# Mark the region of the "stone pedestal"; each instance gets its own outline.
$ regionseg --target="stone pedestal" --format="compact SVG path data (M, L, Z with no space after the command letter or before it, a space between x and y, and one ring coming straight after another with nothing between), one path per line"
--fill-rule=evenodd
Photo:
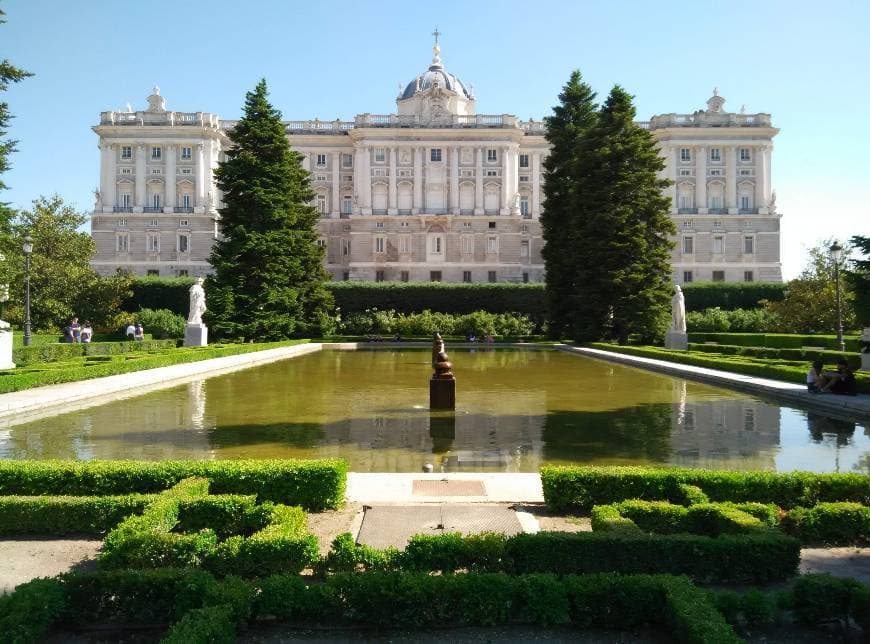
M185 328L184 346L190 346L194 347L199 346L207 346L208 342L208 330L206 326L202 324L188 324Z
M672 330L666 332L665 341L665 348L679 350L688 350L688 336L686 332Z
M870 327L865 327L861 339L862 352L861 355L861 371L870 372Z
M12 357L13 339L13 334L11 329L2 329L0 332L0 369L11 369L16 367Z
M434 377L430 379L430 409L447 409L451 410L455 409L455 402L456 382L455 378L440 378Z

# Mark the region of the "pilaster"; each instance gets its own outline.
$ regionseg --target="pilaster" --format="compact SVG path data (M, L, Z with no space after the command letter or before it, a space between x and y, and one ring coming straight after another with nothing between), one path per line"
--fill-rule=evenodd
M164 213L172 213L176 204L176 162L177 146L170 144L165 145L166 165L166 172L164 182Z
M412 214L419 214L423 206L422 201L423 190L422 192L423 176L422 153L423 149L419 147L414 147L414 182L413 205Z
M102 204L110 208L116 204L117 170L117 147L113 144L104 144L107 149L108 154L105 156L108 162L107 175L107 181L104 190L101 191L102 200Z
M146 183L147 179L146 172L146 160L145 156L147 152L145 145L140 143L135 146L135 152L136 156L135 163L135 197L134 212L142 212L145 205L146 195Z
M541 154L538 152L534 152L531 159L532 181L532 196L531 211L533 220L540 218L541 204L540 194L541 186L540 178L541 164Z
M736 160L737 150L736 146L732 145L724 149L727 156L726 185L727 192L726 197L726 204L729 214L738 214L737 191L737 183L738 181Z
M707 201L707 148L704 146L699 146L695 148L696 157L695 196L695 204L698 210L698 214L707 214L708 210Z
M331 155L332 165L332 180L330 206L330 218L339 218L340 198L339 194L340 190L340 161L341 153L335 152Z
M460 215L459 192L459 173L460 153L458 145L450 148L450 208L453 215Z
M387 149L389 157L388 200L388 215L398 215L397 202L397 161L398 147L394 146Z
M501 163L502 168L501 187L501 192L500 215L509 215L512 207L512 196L510 190L510 175L509 146L504 146L499 149L502 156Z
M479 146L476 150L475 190L475 202L474 215L484 215L484 189L483 154L483 148Z
M196 179L195 196L195 207L202 208L204 204L205 193L204 150L204 144L201 142L196 145L195 174Z

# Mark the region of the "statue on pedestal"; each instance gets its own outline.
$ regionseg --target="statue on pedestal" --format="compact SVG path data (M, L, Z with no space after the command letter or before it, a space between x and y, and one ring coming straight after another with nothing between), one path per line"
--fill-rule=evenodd
M204 281L201 275L189 289L190 307L187 325L202 325L202 316L206 309L205 291L202 285Z
M679 285L674 284L674 294L671 301L672 315L672 319L671 330L686 333L686 316L684 296Z

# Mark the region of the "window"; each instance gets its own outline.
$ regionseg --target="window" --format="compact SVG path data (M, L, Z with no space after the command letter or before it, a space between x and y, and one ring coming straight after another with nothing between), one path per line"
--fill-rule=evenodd
M377 282L381 282L385 281L385 272L382 270L377 270L375 276L375 281Z
M184 175L191 175L194 173L193 172L191 168L182 168L181 170L181 174Z
M443 239L441 236L434 236L431 240L431 252L434 254L438 254L442 253L442 249Z
M385 163L385 148L376 148L374 152L374 158L376 163Z
M496 177L500 176L498 170L490 169L491 170L486 170L486 176L489 177Z
M179 226L182 227L188 227L189 225L189 220L187 219L180 219L179 222Z
M529 201L529 197L526 195L521 195L520 200L520 212L522 216L527 216L530 214Z
M147 276L153 276L155 277L160 275L158 274L160 274L158 269L150 269L148 270L147 271Z
M148 227L155 228L157 228L159 224L159 220L155 218L151 218L148 223Z
M691 148L680 148L680 160L683 162L691 162Z
M400 227L405 227L405 228L409 227L409 222L405 221L401 221L403 222L400 222Z
M399 253L406 254L410 253L410 235L399 235Z
M189 273L188 269L178 269L176 272L177 277L188 277Z
M385 237L375 237L375 248L374 253L385 253Z
M150 172L151 175L162 175L162 168L152 168Z
M350 275L350 273L346 271L342 273L342 280L345 281L349 281Z
M528 175L520 175L519 178L519 182L523 183L527 183L531 180L530 179Z
M496 222L492 221L488 222L488 228L491 229L495 229L497 225Z
M161 160L162 156L162 148L158 146L153 146L151 149L151 160Z
M723 176L723 172L722 169L718 169L714 168L715 169L710 169L709 174L709 176L714 177L719 177Z
M342 239L342 256L349 256L351 253L351 240L347 239Z
M353 155L349 154L342 154L342 167L349 168L353 167Z
M129 233L117 233L116 236L116 251L120 253L125 253L129 251Z
M132 159L132 146L121 146L121 160L128 160Z
M718 271L714 270L712 273L712 282L725 282L725 271Z
M683 238L683 254L694 254L694 238L687 236Z
M710 148L710 161L717 162L721 161L721 152L720 148Z
M529 232L529 228L528 224L522 224L520 227L520 232L523 233L527 233Z
M739 176L753 176L753 170L749 168L741 168L739 171Z
M430 151L430 161L435 162L440 162L442 159L442 150L439 148L432 148Z
M325 167L327 164L327 155L319 152L316 156L316 166L321 167Z
M753 271L744 271L744 282L753 282L754 280L754 275Z
M519 167L522 168L528 168L529 166L529 155L527 154L520 154L519 157Z
M383 229L384 227L384 222L380 221L378 221L375 226L378 228Z
M684 168L679 170L679 176L683 176L687 177L692 176L692 170L688 168Z
M430 271L430 281L433 282L441 282L442 278L442 272L440 271Z
M461 235L461 250L462 254L469 255L473 254L474 250L474 237L471 235Z
M178 235L177 240L177 249L179 253L186 253L190 252L190 234L183 233Z
M527 272L523 272L522 275L522 279L523 283L528 283L529 281L529 273Z
M127 220L125 219L118 219L117 222L117 226L120 227L126 227L127 225Z
M499 238L496 236L489 236L487 239L487 248L486 246L487 253L497 253L499 249Z
M191 208L192 206L192 196L189 194L183 194L182 197L182 207L187 208Z
M749 148L739 148L740 161L745 162L751 162L751 152Z
M405 270L404 270L400 272L400 280L403 282L408 282L409 280L409 271Z
M132 175L133 173L133 168L127 167L121 167L120 171L122 175Z
M463 228L468 228L468 229L472 228L472 226L471 222L465 221L467 222L463 222Z
M318 212L322 215L327 215L327 199L326 195L322 194L318 194L316 198L316 205Z
M160 238L159 233L148 233L146 237L146 248L148 252L159 252L160 248Z
M496 283L497 281L497 272L495 271L488 271L488 282L491 283Z
M752 203L751 196L747 194L740 194L740 209L748 209L752 208Z
M157 193L156 193L152 195L152 204L153 208L160 208L161 206L161 195Z
M498 158L497 154L497 150L495 149L487 149L487 162L492 163L496 163Z
M327 175L320 174L316 174L315 176L314 174L314 180L317 181L326 181L328 180Z
M724 252L724 236L713 236L713 253L720 254Z
M342 214L352 214L353 202L351 196L344 196L342 200L342 204L341 211Z
M520 245L520 258L528 258L530 255L530 240L521 240Z
M323 238L318 238L317 243L318 247L322 248L326 248L327 244L327 240Z
M471 283L472 281L472 275L471 271L463 271L463 275L462 280L465 283Z
M693 280L693 272L691 271L683 271L683 283L691 283Z
M184 145L181 149L181 160L190 160L192 157L192 148Z
M121 193L120 198L121 206L127 208L131 207L131 201L132 201L130 193Z
M754 237L750 236L746 236L744 239L744 254L754 254ZM750 279L746 281L751 281Z

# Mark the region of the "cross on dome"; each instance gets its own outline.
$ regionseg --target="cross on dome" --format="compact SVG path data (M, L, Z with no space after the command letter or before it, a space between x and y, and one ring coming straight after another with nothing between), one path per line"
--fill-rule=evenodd
M442 63L440 57L440 47L439 40L441 33L436 26L432 34L435 38L435 42L433 46L433 51L432 66L438 68L442 67Z

